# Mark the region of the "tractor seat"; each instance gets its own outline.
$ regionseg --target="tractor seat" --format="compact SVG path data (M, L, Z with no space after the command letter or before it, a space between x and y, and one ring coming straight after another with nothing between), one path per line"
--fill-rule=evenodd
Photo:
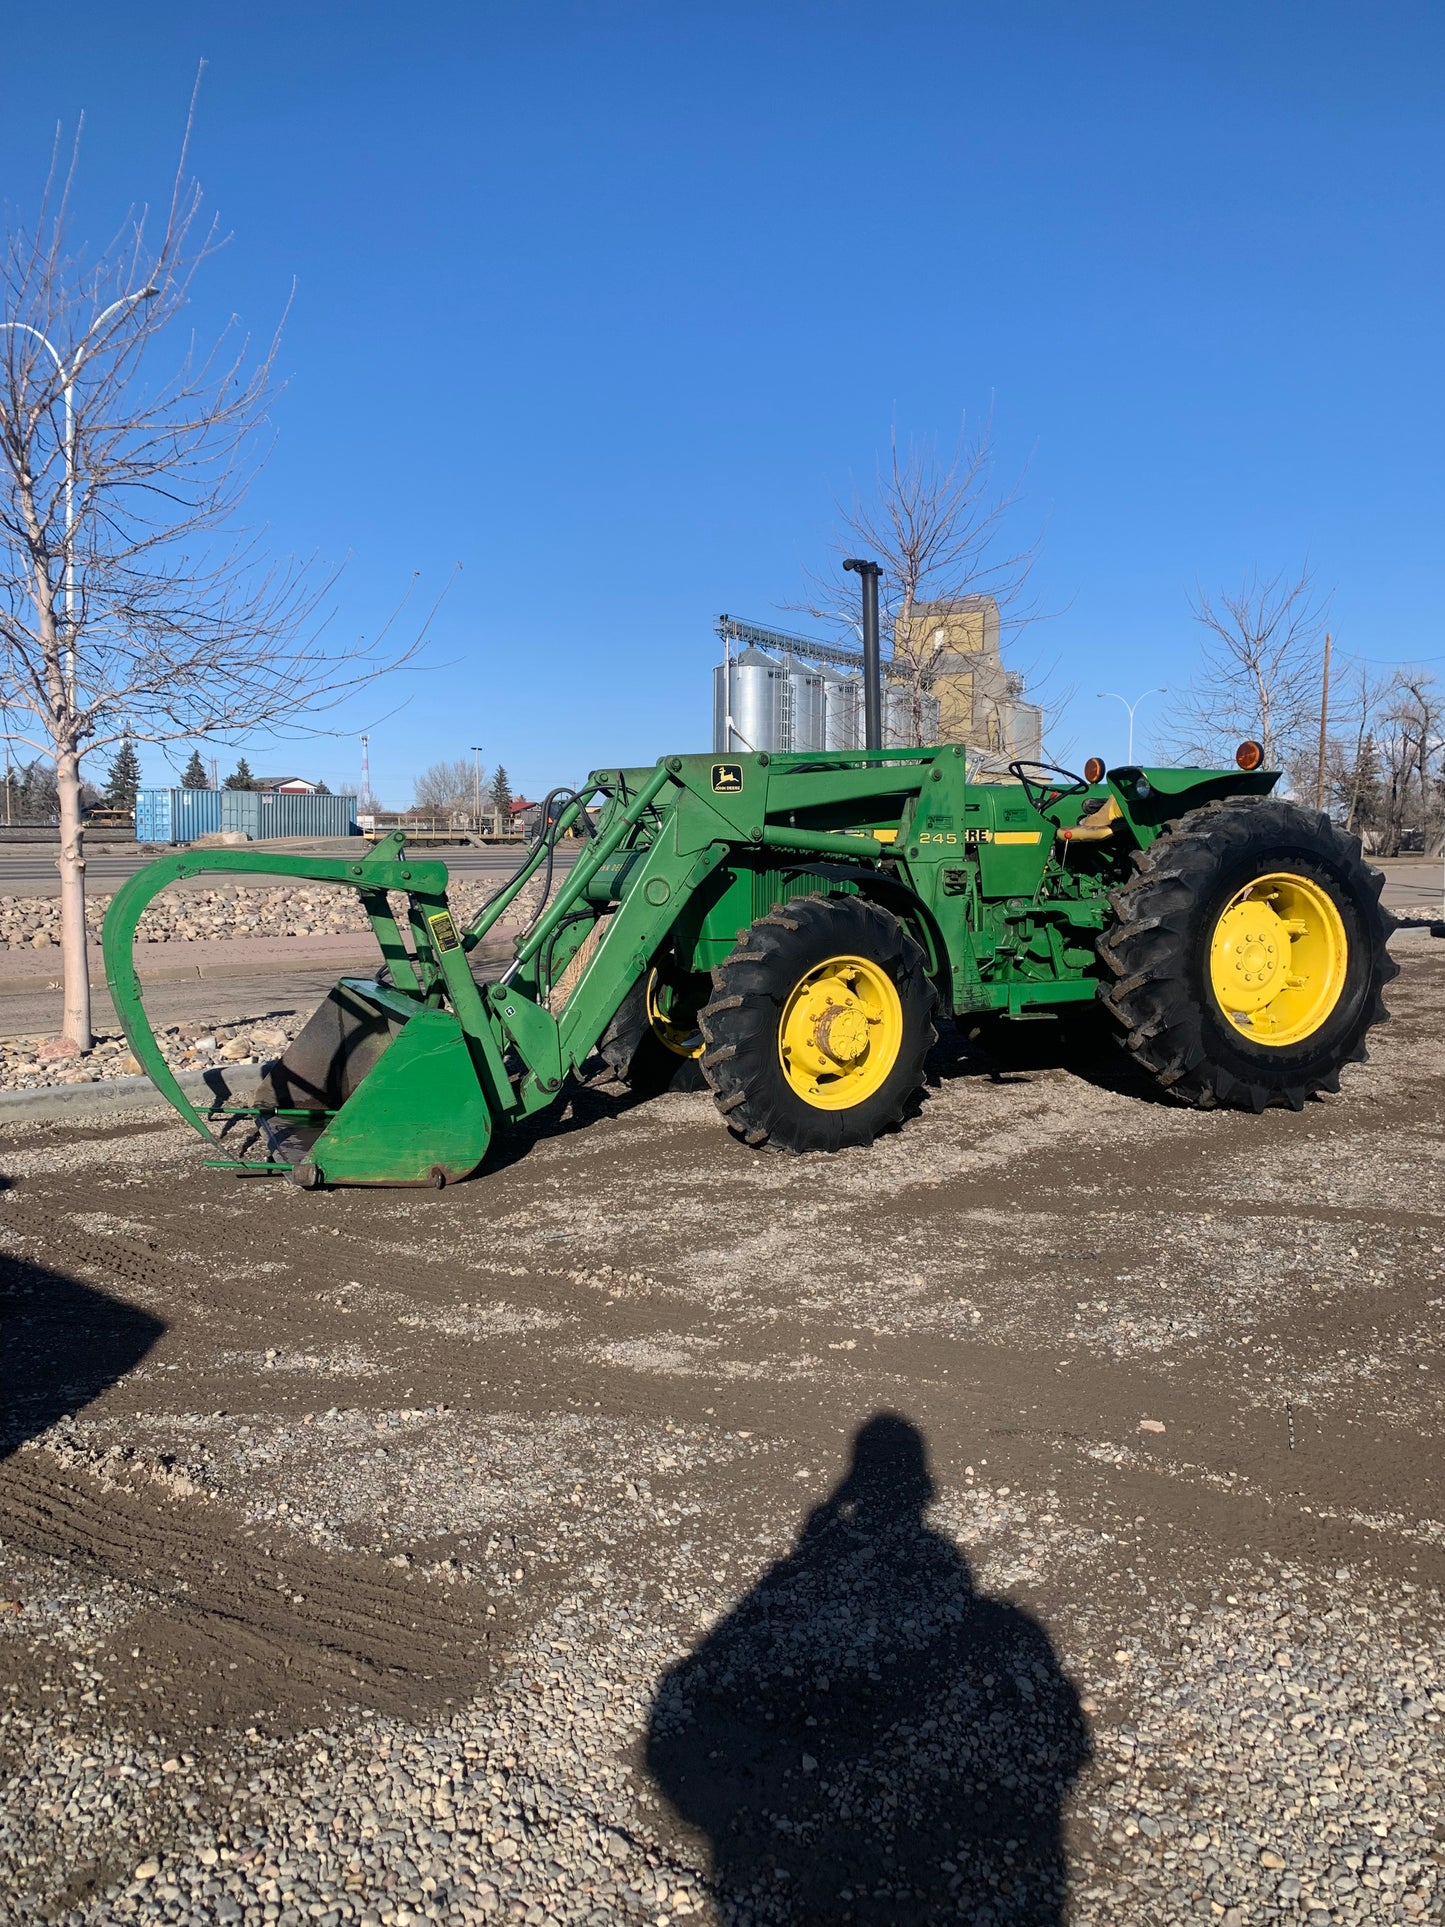
M1116 799L1111 795L1095 805L1075 826L1061 826L1056 831L1056 838L1066 843L1104 841L1112 836L1114 823L1122 818L1123 813Z

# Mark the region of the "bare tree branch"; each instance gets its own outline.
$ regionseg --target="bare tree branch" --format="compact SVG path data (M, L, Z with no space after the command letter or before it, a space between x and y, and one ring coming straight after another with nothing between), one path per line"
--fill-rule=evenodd
M431 764L414 782L414 806L419 809L445 812L471 810L479 792L483 795L489 793L489 783L484 773L480 774L472 761L460 758Z
M59 137L35 222L12 221L0 244L0 723L53 761L60 811L66 1033L83 1049L90 1045L80 794L82 756L124 737L156 744L293 731L415 656L426 630L399 646L382 635L346 646L330 639L323 608L336 579L307 562L271 560L258 533L240 527L237 516L271 442L278 331L257 348L234 321L207 347L182 332L194 280L224 240L187 168L197 101L193 92L168 205L156 235L145 210L131 210L108 246L93 258L71 244L69 212L80 135L62 172ZM181 335L181 354L167 367L160 364L161 339Z
M1279 768L1300 750L1311 728L1318 728L1320 689L1319 643L1330 597L1318 593L1308 560L1297 574L1262 578L1256 570L1238 591L1212 597L1198 589L1190 601L1191 613L1206 631L1202 670L1172 706L1167 724L1181 752L1207 764L1229 757L1242 737L1260 741L1266 767Z
M896 427L891 431L887 466L879 466L869 500L855 491L850 505L837 504L840 531L829 570L809 575L810 595L795 607L854 636L857 625L857 590L840 566L847 555L862 554L880 561L880 624L893 641L889 679L903 694L911 743L928 739L932 710L929 698L939 674L940 653L936 635L949 618L977 614L989 598L999 608L1005 626L1016 629L1039 616L1023 599L1039 549L1039 540L1014 547L1004 528L1019 501L1025 476L1001 490L995 488L992 414L970 435L965 421L951 454L944 456L932 438L900 446Z

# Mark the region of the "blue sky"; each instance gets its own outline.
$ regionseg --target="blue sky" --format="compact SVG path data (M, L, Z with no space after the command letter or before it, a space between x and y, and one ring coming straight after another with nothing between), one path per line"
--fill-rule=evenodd
M1019 533L1043 531L1038 596L1061 613L1020 646L1078 690L1054 742L1073 756L1123 757L1123 711L1093 693L1185 681L1198 655L1185 592L1315 559L1342 647L1387 659L1441 657L1443 14L1428 6L1212 5L588 5L97 5L77 0L63 40L35 9L8 20L2 180L13 202L33 203L55 123L87 114L78 229L101 238L128 202L163 195L196 61L207 59L194 168L233 240L205 273L196 320L203 329L232 312L264 332L297 286L283 348L277 447L252 504L276 551L350 559L338 596L342 632L372 631L419 570L423 595L461 561L424 675L357 697L337 726L372 729L374 783L388 804L405 803L417 768L480 743L529 793L602 763L706 747L716 611L778 621L831 537L833 498L869 476L890 429L945 438L992 405L1002 474L1030 465ZM354 781L358 757L351 735L259 757Z

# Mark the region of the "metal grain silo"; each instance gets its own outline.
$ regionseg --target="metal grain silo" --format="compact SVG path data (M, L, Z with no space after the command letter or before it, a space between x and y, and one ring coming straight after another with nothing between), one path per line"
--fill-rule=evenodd
M729 661L714 667L714 751L721 753L752 750L774 751L783 747L786 670L772 658L751 646Z
M855 750L861 745L862 686L860 677L826 669L822 672L823 694L823 748L829 750Z
M939 739L940 712L938 699L925 693L916 697L908 684L886 683L883 692L884 743L886 747L913 747L934 745ZM915 731L915 714L919 725Z
M786 722L783 747L796 752L817 751L824 747L824 685L821 671L789 659L786 663Z

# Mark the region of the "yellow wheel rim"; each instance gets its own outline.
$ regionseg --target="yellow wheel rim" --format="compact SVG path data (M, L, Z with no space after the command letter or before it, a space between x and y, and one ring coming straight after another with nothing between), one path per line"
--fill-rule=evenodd
M1343 990L1348 960L1348 942L1343 920L1332 898L1318 883L1294 873L1275 873L1258 878L1234 896L1217 920L1210 942L1211 985L1222 1012L1234 1029L1253 1042L1275 1047L1297 1043L1317 1031L1335 1010Z
M681 1058L686 1059L700 1057L707 1046L695 1021L690 1029L679 1025L661 1008L661 999L665 988L655 967L649 974L646 986L646 1010L650 1027L661 1043L670 1051Z
M779 1056L789 1087L809 1105L826 1110L844 1110L862 1103L882 1086L897 1061L903 1038L903 1015L900 997L888 974L877 964L864 958L844 956L820 964L799 982L785 1002L779 1025Z

